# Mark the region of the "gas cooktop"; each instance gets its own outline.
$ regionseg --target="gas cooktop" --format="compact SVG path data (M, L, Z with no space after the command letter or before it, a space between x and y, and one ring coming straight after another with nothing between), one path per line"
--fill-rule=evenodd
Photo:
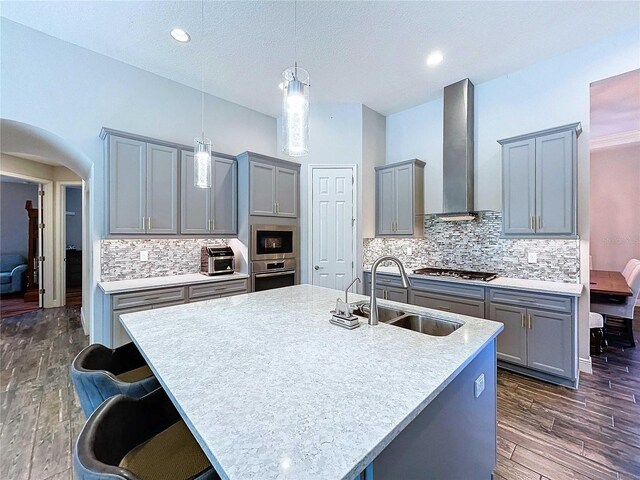
M498 277L498 274L494 273L469 271L450 269L431 268L430 267L413 270L414 274L439 277L447 277L481 281L489 281Z

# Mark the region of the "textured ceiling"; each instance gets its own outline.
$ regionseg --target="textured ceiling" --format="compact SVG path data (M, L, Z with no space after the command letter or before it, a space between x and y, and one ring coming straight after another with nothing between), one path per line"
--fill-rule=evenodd
M440 96L444 86L466 77L478 84L541 60L596 41L613 33L640 25L640 2L509 1L423 2L299 1L298 6L298 62L311 73L311 102L361 102L383 114L393 113ZM182 1L36 1L5 1L0 2L2 16L54 36L193 87L200 88L200 61L205 60L205 90L209 93L271 115L278 115L281 103L278 87L282 70L294 63L293 1L205 1L205 35L200 34L200 2ZM434 49L442 50L446 58L438 68L425 67L426 54ZM191 43L179 44L170 38L169 30L178 25L192 35Z

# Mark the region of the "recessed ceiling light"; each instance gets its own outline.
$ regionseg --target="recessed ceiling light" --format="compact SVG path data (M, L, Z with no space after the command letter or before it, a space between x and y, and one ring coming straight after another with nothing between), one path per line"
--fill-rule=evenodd
M438 65L442 62L444 57L443 56L442 52L438 51L432 51L427 57L426 62L427 66L433 67Z
M173 28L170 33L173 39L177 41L182 43L186 43L190 41L191 37L190 36L187 32L182 29L178 28Z

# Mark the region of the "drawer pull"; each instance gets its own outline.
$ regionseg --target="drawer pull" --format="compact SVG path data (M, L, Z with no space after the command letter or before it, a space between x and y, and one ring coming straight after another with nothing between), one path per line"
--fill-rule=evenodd
M154 296L152 297L145 297L144 300L147 301L156 300L162 297L158 296Z
M518 301L533 303L536 303L536 301L535 299L519 298L518 297Z
M441 310L450 311L451 309L450 307L442 306L437 306L434 308Z

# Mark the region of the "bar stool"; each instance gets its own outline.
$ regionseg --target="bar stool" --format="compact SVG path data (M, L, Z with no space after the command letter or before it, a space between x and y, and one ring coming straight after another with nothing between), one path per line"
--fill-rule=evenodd
M220 478L175 408L165 392L160 388L138 399L120 395L109 398L89 417L78 438L74 453L74 469L78 480L102 480L107 479L120 480L219 480Z
M590 336L592 340L592 346L596 356L602 353L604 319L603 315L594 312L590 312L589 316L590 324Z
M89 417L102 402L114 395L123 394L136 398L143 396L160 387L159 383L134 344L130 343L113 350L99 344L92 344L81 351L74 360L70 369L71 380L78 395L85 416Z

